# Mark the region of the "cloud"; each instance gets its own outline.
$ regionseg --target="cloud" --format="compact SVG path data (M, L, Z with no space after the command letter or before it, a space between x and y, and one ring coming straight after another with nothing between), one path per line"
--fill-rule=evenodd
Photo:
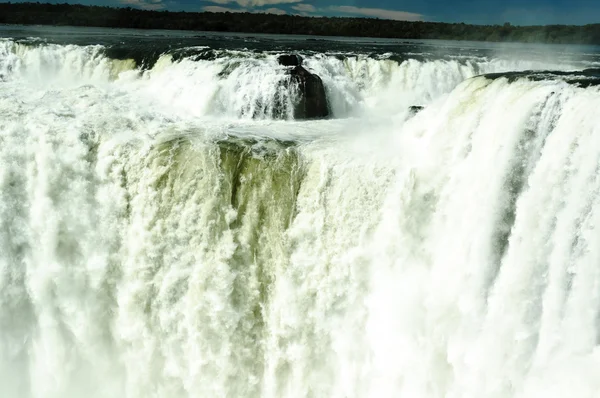
M201 9L206 12L221 13L230 12L234 13L247 12L247 10L245 9L237 9L219 6L206 6Z
M329 10L340 13L364 16L385 19L404 21L418 21L423 19L423 15L415 13L374 8L363 8L351 6L330 6Z
M286 14L286 11L278 8L270 8L262 10L250 10L246 8L232 8L220 6L206 6L201 9L206 12L223 13L227 12L238 13L243 13L247 12L254 13L260 13L271 14L282 15Z
M268 8L268 9L259 12L263 12L269 14L283 15L286 14L286 11L278 8Z
M301 12L308 12L313 13L311 12L316 12L317 10L313 5L304 3L301 3L290 7L294 10Z
M129 6L146 10L157 10L164 9L165 7L161 0L119 0L119 3Z
M257 6L259 7L268 5L285 4L298 3L303 0L207 0L213 3L226 5L224 4L237 3L241 7L253 7Z

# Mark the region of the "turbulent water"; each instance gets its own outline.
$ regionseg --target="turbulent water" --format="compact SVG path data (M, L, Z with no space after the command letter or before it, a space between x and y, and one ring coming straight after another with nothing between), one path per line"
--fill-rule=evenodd
M476 45L471 43L379 41L181 33L54 28L0 27L0 148L0 396L8 398L171 398L204 397L326 398L399 397L417 398L600 397L600 145L600 96L595 73L549 73L582 70L600 65L600 49ZM289 51L302 54L307 69L323 78L330 109L330 119L309 121L293 120L293 107L300 94L275 58ZM425 108L416 115L408 108L414 104Z

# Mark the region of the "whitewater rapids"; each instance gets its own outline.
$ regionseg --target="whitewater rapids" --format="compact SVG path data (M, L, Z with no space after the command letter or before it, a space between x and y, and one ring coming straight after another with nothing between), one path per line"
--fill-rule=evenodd
M579 65L503 59L409 59L399 62L380 56L308 54L305 62L325 83L333 119L316 121L273 120L272 98L285 72L276 63L276 52L224 51L212 57L161 55L154 64L143 68L132 59L110 59L104 47L20 42L0 40L0 396L8 398L210 397L321 398L404 397L415 398L595 398L600 396L600 179L600 94L597 87L581 88L560 79L488 78L480 74L534 69L573 70ZM414 117L407 109L413 104L426 107ZM281 93L292 105L294 90Z

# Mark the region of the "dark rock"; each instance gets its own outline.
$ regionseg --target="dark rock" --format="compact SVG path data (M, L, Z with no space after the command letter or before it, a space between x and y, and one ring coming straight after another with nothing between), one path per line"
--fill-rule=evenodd
M281 55L277 58L280 65L285 66L292 67L301 66L303 61L302 57L298 55L294 54L287 54L285 55Z
M305 119L324 118L329 116L329 109L325 89L321 78L317 75L309 72L301 66L297 66L290 70L292 84L297 85L299 92L299 97L294 109L294 119Z
M579 71L523 71L515 72L493 73L483 75L485 78L493 80L502 78L506 78L510 84L521 79L533 81L548 81L555 80L562 81L580 87L584 88L600 86L600 69L586 69Z
M424 107L422 106L410 106L409 109L409 113L413 116L415 115L424 109Z

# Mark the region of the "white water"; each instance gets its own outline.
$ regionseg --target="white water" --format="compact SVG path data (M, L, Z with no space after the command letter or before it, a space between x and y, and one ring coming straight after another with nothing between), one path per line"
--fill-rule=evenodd
M600 126L595 111L600 105L598 88L580 89L558 81L463 80L478 72L532 68L494 60L482 65L461 66L453 61L395 64L385 61L313 57L305 63L324 78L335 116L351 118L307 122L246 120L245 109L282 75L273 59L249 60L224 79L214 79L228 60L173 63L165 59L144 74L125 66L117 76L113 64L94 49L74 47L8 51L2 46L0 62L5 81L0 83L0 396L9 398L150 397L416 397L420 398L597 397L600 393L599 313L600 309L600 249L596 227L600 221ZM269 142L241 155L246 144L218 144L227 134L297 138L302 144L287 149ZM406 107L419 99L428 107L410 119Z
M142 72L136 69L133 60L111 60L103 55L101 46L80 47L51 45L29 46L5 40L0 42L0 80L22 79L45 89L73 87L89 84L103 88L112 81L117 88L138 95L141 101L149 98L153 104L158 103L163 111L183 117L215 117L233 119L272 119L274 112L273 96L280 95L287 111L284 118L292 119L291 105L296 94L284 89L280 83L288 79L284 67L278 66L275 54L258 57L252 53L239 51L222 52L221 57L211 61L184 59L173 63L171 55L163 55L150 70ZM306 57L305 66L323 79L333 116L337 118L341 117L396 114L398 110L413 105L425 105L447 93L467 78L486 73L532 70L576 70L581 68L573 64L552 64L535 61L475 58L463 60L451 60L419 61L411 59L400 64L392 60L353 56L343 60L323 54Z

